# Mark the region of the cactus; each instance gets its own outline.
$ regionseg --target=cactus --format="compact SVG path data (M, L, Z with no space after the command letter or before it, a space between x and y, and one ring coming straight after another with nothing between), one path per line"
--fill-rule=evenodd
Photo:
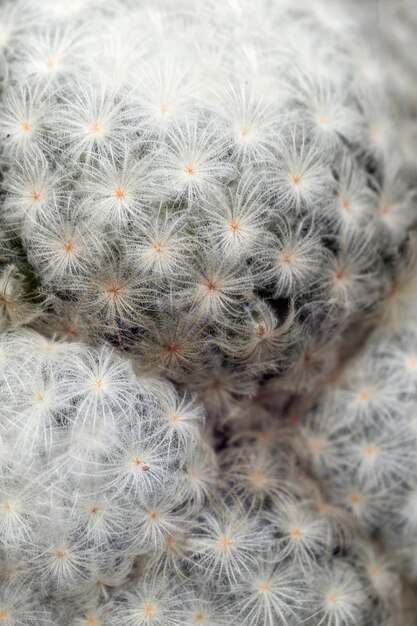
M417 577L417 332L415 321L417 183L415 85L415 8L410 0L400 4L331 0L189 1L105 0L3 0L0 9L0 621L8 625L139 626L413 626Z

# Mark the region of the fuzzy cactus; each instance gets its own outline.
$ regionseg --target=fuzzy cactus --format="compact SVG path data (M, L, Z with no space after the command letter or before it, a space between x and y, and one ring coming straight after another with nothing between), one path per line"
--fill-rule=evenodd
M264 379L277 375L287 389L308 390L326 373L322 353L330 364L346 334L376 322L415 218L416 168L404 137L415 120L405 92L382 54L373 59L374 42L360 39L360 55L355 44L355 23L326 21L321 3L293 9L290 3L182 4L151 7L144 2L34 2L19 0L2 8L4 84L0 119L5 191L2 220L5 231L22 245L48 305L43 330L62 332L63 309L72 333L96 345L105 340L137 359L143 369L210 395L220 379L233 377L233 398L251 394ZM299 375L303 361L315 361L304 380Z
M28 584L34 594L55 598L71 598L83 604L100 599L104 588L118 585L127 577L136 556L160 554L169 536L184 532L190 519L197 515L205 500L205 485L210 483L210 471L200 476L196 466L204 455L204 442L201 435L204 413L193 398L180 397L169 383L151 379L140 381L136 379L129 364L116 357L109 348L89 349L81 344L49 341L31 330L3 334L1 344L1 368L0 391L2 411L1 438L1 478L0 553L14 583Z
M4 333L2 338L0 393L2 403L0 521L0 574L3 582L0 609L11 623L38 624L55 618L59 624L172 624L238 624L313 623L318 614L326 624L373 623L389 620L403 593L398 572L387 564L383 570L387 583L380 589L371 578L371 565L379 553L355 527L354 519L337 504L325 506L319 487L301 469L301 458L289 441L248 432L233 438L216 458L202 434L203 411L193 398L181 398L169 382L136 378L130 365L108 348L92 349L79 343L53 342L30 330ZM26 601L15 594L23 587L33 601L31 618Z
M406 577L415 584L417 580L417 418L417 330L415 316L416 298L404 302L400 290L394 318L387 318L384 325L377 329L368 341L364 350L351 364L338 382L332 384L314 406L302 418L298 427L299 436L298 449L304 451L304 464L321 483L329 500L339 506L349 510L364 533L375 538L389 550L393 559L398 561Z
M412 0L396 3L350 0L190 0L3 0L0 13L0 623L15 626L415 626L417 573L417 413L416 240L417 210L416 9Z

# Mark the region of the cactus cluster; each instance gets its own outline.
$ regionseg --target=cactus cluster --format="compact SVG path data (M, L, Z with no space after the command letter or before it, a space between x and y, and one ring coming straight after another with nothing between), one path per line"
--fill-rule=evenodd
M411 0L396 4L350 0L171 0L0 0L0 622L13 626L415 626L417 574L417 333L416 323L417 121L414 60L417 11Z
M104 346L99 350L77 343L52 341L31 330L4 332L1 344L1 395L0 572L0 613L9 624L99 624L104 626L128 624L212 624L315 624L318 617L326 624L381 624L399 610L403 592L398 571L366 537L370 527L347 510L347 503L329 492L324 473L317 484L307 469L295 435L286 429L258 429L250 429L230 436L217 456L203 434L203 410L194 397L181 397L171 384L159 379L137 378L129 363ZM392 442L391 464L378 473L378 464L370 473L371 488L392 481L411 484L412 464L405 466L398 461L402 438ZM415 511L404 530L404 541L415 533ZM336 467L328 480L341 483ZM329 459L337 458L338 450L328 453ZM308 426L302 426L303 443ZM410 489L403 501L409 503Z

